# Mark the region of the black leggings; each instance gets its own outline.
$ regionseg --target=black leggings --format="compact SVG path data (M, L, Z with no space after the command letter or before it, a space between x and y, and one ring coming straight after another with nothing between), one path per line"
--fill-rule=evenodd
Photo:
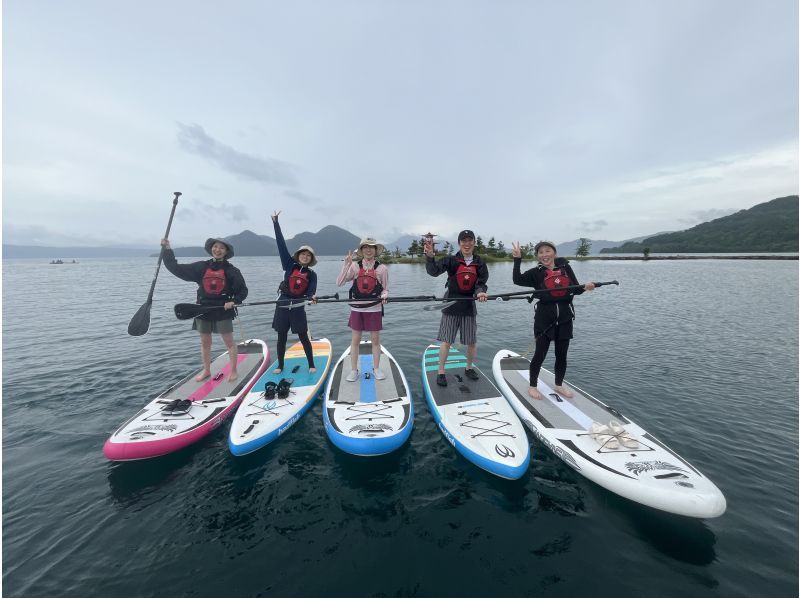
M283 332L278 332L277 350L278 362L278 367L283 371L284 365L284 361L288 336L288 330ZM298 333L299 339L304 349L307 359L309 368L314 368L313 349L307 331Z
M548 351L551 341L552 340L543 334L536 340L535 351L530 364L530 386L536 387L540 370ZM567 356L570 339L554 340L555 348L555 385L561 385L565 376L567 367Z

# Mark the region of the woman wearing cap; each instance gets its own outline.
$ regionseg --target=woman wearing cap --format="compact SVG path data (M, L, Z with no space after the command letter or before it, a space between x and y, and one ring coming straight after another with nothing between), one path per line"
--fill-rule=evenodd
M436 261L431 237L425 240L424 247L427 273L432 276L438 276L446 272L448 276L446 297L473 298L479 301L486 301L488 289L486 285L489 275L487 265L474 253L475 235L471 230L463 230L458 234L459 251L453 256L446 256ZM436 383L440 386L447 386L447 379L444 367L450 348L459 332L460 343L467 346L465 375L472 380L478 380L478 374L472 367L477 351L477 327L476 318L477 310L473 301L457 301L452 305L442 310L442 316L437 338L440 342L438 370Z
M373 356L373 374L376 379L383 380L386 376L380 369L380 331L382 327L382 311L389 295L388 284L388 269L375 258L384 252L384 246L371 238L363 238L355 254L358 260L354 262L352 253L348 251L345 257L343 267L337 279L337 286L341 286L348 282L352 281L349 297L358 303L351 303L351 311L348 324L352 331L350 357L351 355L351 370L345 379L350 382L355 382L359 376L358 366L359 348L363 331L370 332Z
M233 246L222 238L209 238L205 244L205 250L212 256L211 260L182 264L178 263L167 239L161 239L161 245L164 249L163 262L168 271L183 280L198 283L197 303L208 306L219 306L223 309L213 309L195 318L193 322L193 329L198 330L201 340L202 370L194 380L201 381L210 376L212 332L219 333L228 349L230 360L230 369L229 380L234 381L238 378L237 367L237 349L233 337L233 320L236 316L235 304L243 302L247 298L248 290L241 272L227 260L234 256Z
M309 372L316 372L313 355L313 349L308 333L308 327L304 303L309 299L316 302L317 275L311 268L317 263L314 251L310 246L301 246L292 256L288 250L278 220L280 211L275 211L271 217L273 222L278 251L285 274L279 289L280 293L273 318L272 327L278 333L277 348L278 368L274 369L275 374L281 373L284 367L284 361L289 330L298 335L308 362Z
M514 284L539 289L551 289L549 293L540 296L535 306L534 327L535 352L530 363L528 395L540 401L543 397L537 388L539 371L547 354L551 341L555 344L555 392L569 399L574 395L563 383L567 366L567 354L573 330L574 311L572 305L572 296L595 288L592 282L584 283L583 288L571 291L557 290L561 287L571 286L579 284L567 259L556 257L557 250L555 244L549 241L541 241L535 245L534 252L539 263L533 268L521 273L521 251L519 242L512 243L512 257L514 258L513 279Z

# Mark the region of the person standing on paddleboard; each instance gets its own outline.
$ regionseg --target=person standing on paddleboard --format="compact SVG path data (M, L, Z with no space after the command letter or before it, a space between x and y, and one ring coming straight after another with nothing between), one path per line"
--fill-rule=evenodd
M206 306L221 306L196 317L193 322L193 329L198 330L201 340L201 350L203 369L194 380L201 381L211 376L211 357L212 333L219 333L228 349L230 360L230 373L228 379L232 381L238 380L237 365L238 361L237 348L233 336L233 320L236 316L235 304L243 302L249 293L241 272L227 260L234 256L234 247L222 238L208 238L205 244L205 250L212 256L211 260L182 264L178 263L167 239L161 239L161 245L164 249L163 262L168 271L183 280L198 283L197 303Z
M559 290L560 287L574 286L579 284L567 258L558 258L555 244L549 241L539 241L534 248L534 252L539 262L537 266L521 273L521 251L519 242L512 242L513 272L513 283L520 286L532 287L538 290L550 289L549 293L539 296L535 307L534 328L535 351L531 360L529 374L530 384L528 394L535 399L540 400L544 398L537 388L539 372L546 356L551 342L555 344L555 391L568 399L574 395L563 383L567 367L567 356L570 340L573 335L574 310L572 304L573 296L595 288L594 283L588 282L580 289L571 291Z
M424 252L426 256L426 272L432 276L438 276L446 272L448 276L446 287L446 298L474 298L481 302L486 301L488 289L486 285L489 275L487 266L474 251L475 236L472 230L463 230L458 234L459 251L453 256L446 256L436 261L432 238L428 237L424 243ZM438 371L436 382L438 386L447 386L444 366L450 349L459 331L461 344L467 345L465 375L475 381L480 377L472 367L477 351L477 326L476 319L477 309L473 301L458 301L443 310L437 340L440 341Z
M286 348L289 330L298 335L306 356L310 373L316 372L312 346L309 336L305 305L306 300L316 301L317 274L311 269L317 262L314 251L310 246L303 245L292 255L288 250L278 220L281 211L275 211L272 215L276 241L281 261L285 274L279 288L280 293L273 318L272 327L278 333L277 348L278 367L273 370L273 374L280 374L284 368Z
M372 238L363 238L355 255L358 261L353 261L353 254L349 251L345 257L343 267L337 279L337 286L341 286L348 282L353 281L348 297L353 300L348 325L352 329L350 354L351 370L345 379L349 382L355 382L358 378L359 345L364 331L370 332L373 357L373 376L380 381L387 377L379 368L381 355L380 334L382 327L383 306L386 302L389 294L388 283L388 268L377 261L377 256L383 253L385 247Z

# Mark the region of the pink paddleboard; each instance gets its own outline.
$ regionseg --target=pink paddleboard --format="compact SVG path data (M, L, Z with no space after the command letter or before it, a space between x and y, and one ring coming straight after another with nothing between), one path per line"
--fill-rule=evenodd
M269 365L269 349L264 341L251 339L239 344L237 364L238 380L229 381L231 366L229 355L226 351L212 362L210 378L200 382L195 381L197 370L159 395L118 428L105 443L103 450L105 456L112 461L140 460L168 454L192 444L211 432L233 413L242 399ZM174 410L168 408L181 400L188 401L185 408Z

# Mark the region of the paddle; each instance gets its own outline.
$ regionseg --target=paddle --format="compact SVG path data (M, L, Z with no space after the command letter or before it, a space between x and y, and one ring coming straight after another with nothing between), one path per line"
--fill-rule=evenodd
M390 297L387 299L387 303L402 302L420 302L435 301L439 299L431 294L430 296L424 295L422 296L410 296ZM342 299L337 299L333 300L323 301L318 301L318 303L339 303L344 302L354 304L376 305L382 302L380 299L352 299L348 298Z
M201 305L194 303L183 303L174 305L174 311L178 320L186 320L191 319L209 312L213 310L223 308L225 305L214 305L216 306ZM273 305L287 300L285 299L281 300L277 300L236 304L234 308L264 305ZM318 300L338 299L338 292L337 294L318 297Z
M153 298L154 290L161 264L163 260L164 248L162 246L154 276L147 299L131 319L128 326L128 334L132 336L139 336L143 335L148 331L150 323L150 314ZM164 238L168 238L169 233L178 201L178 199L182 193L180 192L174 192L174 199Z
M532 289L528 291L509 293L488 296L487 301L497 301L502 302L514 299L527 299L529 303L533 301L535 295L547 294L553 290L570 291L574 291L585 287L582 283L581 285L573 285L556 289ZM450 298L441 298L446 303L426 306L422 309L426 311L432 311L441 310L451 306L458 301L476 301L476 297L454 297ZM607 285L620 285L617 280L602 282L594 282L594 287L599 287Z

